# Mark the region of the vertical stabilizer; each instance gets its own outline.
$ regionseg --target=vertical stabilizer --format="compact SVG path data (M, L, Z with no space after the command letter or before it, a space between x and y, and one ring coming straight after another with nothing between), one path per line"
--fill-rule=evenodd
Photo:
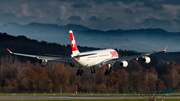
M72 55L76 55L79 54L79 53L76 43L73 33L73 31L71 30L69 30L70 36L71 45L72 51Z

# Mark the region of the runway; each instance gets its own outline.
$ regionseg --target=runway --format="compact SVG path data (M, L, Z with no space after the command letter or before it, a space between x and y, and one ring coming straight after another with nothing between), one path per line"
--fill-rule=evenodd
M63 100L67 99L65 100L70 99L68 100L73 99L148 99L149 97L149 96L133 95L118 95L102 96L84 96L80 95L82 96L0 96L0 100L23 100L21 99L26 100L50 100L48 99L55 100ZM158 95L160 96L155 96L156 99L180 99L180 96L178 95Z

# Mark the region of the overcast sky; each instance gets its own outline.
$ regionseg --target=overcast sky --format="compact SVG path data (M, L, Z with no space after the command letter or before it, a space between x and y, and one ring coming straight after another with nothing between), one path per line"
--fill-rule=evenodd
M152 23L150 27L159 27L164 29L168 31L179 31L180 27L180 0L0 0L0 25L10 22L15 22L21 24L27 24L31 22L48 23L61 25L65 25L71 23L83 25L90 28L95 29L105 30L120 29L126 29L145 28L149 27L144 21L155 19L153 25ZM171 23L172 28L167 24ZM156 26L156 21L160 25Z

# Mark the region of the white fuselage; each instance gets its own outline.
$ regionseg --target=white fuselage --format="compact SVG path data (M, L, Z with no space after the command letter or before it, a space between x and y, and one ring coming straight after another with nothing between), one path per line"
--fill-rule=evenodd
M78 55L94 54L95 55L90 55L77 58L73 58L75 57L73 55L72 58L73 62L77 64L78 66L85 67L89 67L96 66L100 67L103 65L101 65L104 60L113 59L118 58L118 54L115 50L111 49L107 49L105 50L101 50L86 52L79 53Z

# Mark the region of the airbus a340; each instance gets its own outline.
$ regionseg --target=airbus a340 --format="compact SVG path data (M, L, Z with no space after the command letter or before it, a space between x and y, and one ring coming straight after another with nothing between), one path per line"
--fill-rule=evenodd
M78 76L78 75L82 76L83 72L83 71L82 67L86 67L91 69L91 73L95 73L96 69L96 67L100 67L104 65L107 65L108 67L105 72L105 75L110 75L112 69L115 62L119 62L120 66L127 67L128 65L128 61L132 59L137 59L142 57L142 61L146 63L148 63L152 60L148 56L160 53L164 53L166 51L167 47L167 45L163 51L156 52L143 54L136 55L124 57L119 57L118 53L113 49L108 49L100 50L85 52L79 52L78 48L77 47L76 42L74 37L73 32L72 30L69 31L70 35L71 44L72 52L71 57L67 58L56 55L46 56L33 55L17 53L13 52L8 49L7 49L11 54L23 56L36 58L40 61L37 61L42 65L46 65L48 61L55 61L68 62L71 66L75 66L73 65L75 64L80 67L79 68L77 71L76 75Z

